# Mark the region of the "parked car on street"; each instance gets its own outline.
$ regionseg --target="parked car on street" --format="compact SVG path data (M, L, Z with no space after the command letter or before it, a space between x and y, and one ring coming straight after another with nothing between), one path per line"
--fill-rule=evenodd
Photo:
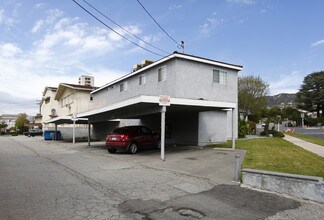
M34 137L40 135L38 136L42 136L43 135L43 131L39 129L29 129L29 130L28 132L24 132L24 135L30 137Z
M160 141L160 136L159 134L144 126L127 126L121 127L115 129L112 133L107 135L106 140L106 146L109 153L114 153L118 150L125 150L130 153L135 154L138 150L140 148L159 147Z

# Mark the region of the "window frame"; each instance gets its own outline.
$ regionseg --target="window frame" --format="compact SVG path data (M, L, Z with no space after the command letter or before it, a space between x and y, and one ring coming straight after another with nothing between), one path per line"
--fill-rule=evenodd
M127 91L128 87L127 81L120 83L120 92L122 92Z
M218 69L213 69L213 83L219 84L222 85L226 85L227 83L228 74L227 71L222 70Z
M138 77L139 81L139 85L145 85L146 83L146 74L143 74Z
M158 70L158 82L163 82L167 80L167 71L166 66L161 66L163 67L159 67Z

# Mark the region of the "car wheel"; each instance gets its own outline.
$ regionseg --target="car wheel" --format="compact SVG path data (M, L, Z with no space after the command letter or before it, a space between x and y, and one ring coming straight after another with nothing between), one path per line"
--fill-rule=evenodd
M137 152L138 148L136 144L135 143L131 143L128 150L129 153L134 154Z
M114 148L108 148L108 152L111 153L116 153L117 150Z

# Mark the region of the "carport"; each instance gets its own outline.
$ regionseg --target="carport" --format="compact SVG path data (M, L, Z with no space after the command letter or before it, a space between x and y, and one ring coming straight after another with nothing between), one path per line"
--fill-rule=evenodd
M103 122L116 119L120 119L155 118L159 118L159 123L161 126L161 159L165 160L164 152L166 128L165 126L166 116L176 119L179 115L189 115L187 116L198 114L201 112L206 112L219 110L226 111L231 111L231 126L232 148L235 149L234 113L234 109L237 107L235 103L204 100L200 99L199 100L178 98L171 97L168 104L164 105L160 101L160 96L153 96L141 95L110 105L77 114L77 119L85 119L89 125L94 123ZM72 123L71 116L69 119L63 120L58 120L56 121ZM90 145L90 125L89 130L88 144Z
M73 129L73 143L75 143L75 125L78 124L88 124L88 143L90 146L90 124L88 123L88 119L86 118L77 117L77 115L73 115L71 116L64 116L56 117L45 122L43 123L48 124L52 123L55 125L54 140L56 140L57 134L57 126L63 124L73 124L72 131Z

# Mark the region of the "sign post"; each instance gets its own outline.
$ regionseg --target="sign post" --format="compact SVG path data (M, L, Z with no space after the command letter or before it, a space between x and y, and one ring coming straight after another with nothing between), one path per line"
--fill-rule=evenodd
M74 113L71 117L71 119L73 123L73 134L72 132L73 140L73 144L75 144L75 125L76 121L78 121L77 115L75 114Z
M170 96L162 95L160 96L159 97L159 105L162 106L161 115L161 160L164 161L165 161L165 120L166 106L170 106Z

